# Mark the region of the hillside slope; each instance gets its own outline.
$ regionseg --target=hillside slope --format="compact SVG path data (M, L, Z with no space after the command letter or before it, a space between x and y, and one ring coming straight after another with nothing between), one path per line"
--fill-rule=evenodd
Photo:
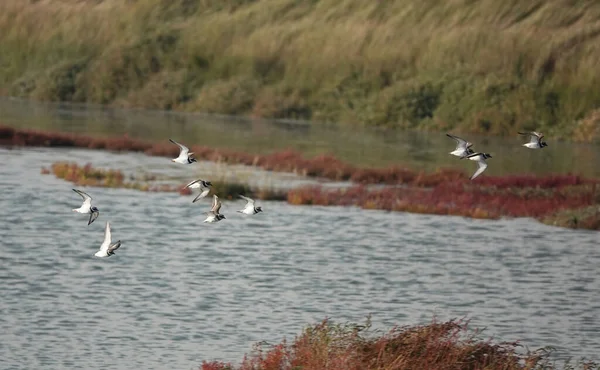
M0 4L0 93L37 99L102 103L126 106L326 121L377 126L513 134L518 129L539 129L552 136L585 141L600 140L600 3L594 0L479 0L454 0L443 2L428 0L367 1L352 0L149 0L145 1L99 0L3 0Z

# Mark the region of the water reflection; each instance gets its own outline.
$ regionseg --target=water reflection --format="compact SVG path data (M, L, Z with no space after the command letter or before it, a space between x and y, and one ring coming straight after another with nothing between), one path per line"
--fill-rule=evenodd
M430 170L449 167L462 169L469 173L473 172L474 164L458 160L447 153L454 149L454 142L442 133L428 133L412 131L382 131L353 127L338 128L333 125L310 124L303 122L254 120L242 118L158 111L112 109L100 106L88 105L40 103L13 99L0 99L0 116L2 122L18 127L77 132L95 135L118 135L126 133L132 137L153 140L165 140L169 137L177 138L188 143L260 153L265 153L292 148L311 156L328 153L360 166L376 166L403 165ZM572 173L593 177L600 177L600 166L595 165L600 159L600 145L578 144L557 141L548 138L549 146L540 151L529 150L521 146L526 140L515 133L515 137L507 138L489 137L474 135L463 135L475 144L473 148L493 154L486 175Z

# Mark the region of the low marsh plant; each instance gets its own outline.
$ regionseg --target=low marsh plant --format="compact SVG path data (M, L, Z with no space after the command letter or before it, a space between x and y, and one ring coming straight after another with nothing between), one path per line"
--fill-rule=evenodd
M284 339L276 345L257 344L252 352L244 357L242 363L238 366L220 362L203 362L199 370L422 370L426 369L463 370L553 370L565 369L596 370L600 368L597 363L582 361L574 365L568 362L561 366L551 359L552 349L544 348L534 351L524 350L519 342L495 342L490 339L482 339L482 332L468 328L468 321L454 320L443 322L434 321L427 325L396 327L384 333L371 330L369 319L364 325L350 324L337 324L327 319L315 325L308 327L290 343Z

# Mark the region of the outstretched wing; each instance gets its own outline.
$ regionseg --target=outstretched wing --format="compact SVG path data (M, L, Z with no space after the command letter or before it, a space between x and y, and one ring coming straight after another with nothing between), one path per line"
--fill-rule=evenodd
M105 228L104 240L100 248L100 251L107 251L110 245L111 241L111 231L109 222L107 220Z
M215 214L219 214L220 209L221 207L221 203L219 200L218 196L215 194L213 196L213 203L210 212L212 212Z
M197 183L202 182L202 179L196 179L198 180L194 180L189 183L184 187L187 188L188 188L193 185ZM200 185L201 187L201 184Z
M531 132L518 132L518 134L528 136L530 136L530 143L539 143L544 136L540 133L533 131Z
M472 146L472 143L468 142L465 140L461 138L447 133L446 135L451 138L455 140L457 143L457 149L460 148L468 148Z
M75 189L71 189L80 195L83 199L83 205L91 206L91 204L92 198L86 193L82 191Z
M477 161L478 165L478 168L476 172L471 176L470 180L473 180L483 172L484 172L488 165L487 164L484 160L479 160L481 161Z
M90 214L90 216L88 224L89 225L97 219L99 215L99 211L95 211Z
M113 253L116 250L121 246L121 241L119 240L108 247L107 252L109 254Z
M243 195L239 195L240 198L246 200L247 202L247 204L249 204L253 206L255 204L255 200L252 199Z
M171 139L169 139L169 141L179 146L180 148L180 155L187 156L189 153L189 148Z
M194 198L193 203L194 203L198 200L207 196L210 191L211 190L207 189L203 191Z

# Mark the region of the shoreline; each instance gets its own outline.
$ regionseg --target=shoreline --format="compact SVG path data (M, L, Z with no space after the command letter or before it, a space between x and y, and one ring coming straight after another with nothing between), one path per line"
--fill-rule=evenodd
M354 183L349 188L331 189L321 186L308 186L290 189L285 196L266 192L258 199L274 199L287 200L290 204L356 206L366 209L374 209L495 219L502 217L532 217L546 224L563 227L600 230L600 180L573 175L552 175L540 177L525 175L518 176L481 177L475 182L469 181L465 172L443 169L429 173L396 166L385 168L368 168L352 166L332 156L325 155L309 158L290 150L263 155L190 145L190 149L200 158L219 163L248 165L275 172L289 172L309 177ZM127 136L103 138L77 134L18 129L0 125L0 145L11 146L72 147L129 152L142 152L148 156L176 157L180 149L169 143L161 143L132 139ZM373 185L386 185L373 190ZM78 179L71 176L72 183Z

